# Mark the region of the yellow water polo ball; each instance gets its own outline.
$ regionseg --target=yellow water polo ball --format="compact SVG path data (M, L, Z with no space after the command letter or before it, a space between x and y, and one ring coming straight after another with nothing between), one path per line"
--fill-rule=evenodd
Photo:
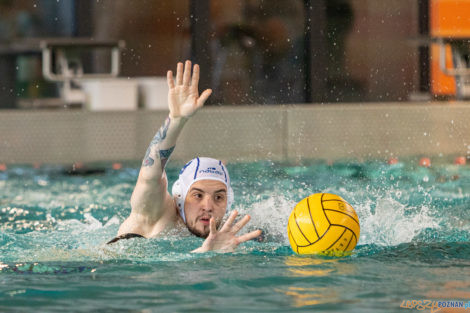
M289 240L293 251L299 254L311 254L323 252L347 252L353 250L358 241L360 233L360 228L358 216L352 206L339 196L333 194L323 193L317 193L309 196L298 203L293 210L289 218L287 229Z

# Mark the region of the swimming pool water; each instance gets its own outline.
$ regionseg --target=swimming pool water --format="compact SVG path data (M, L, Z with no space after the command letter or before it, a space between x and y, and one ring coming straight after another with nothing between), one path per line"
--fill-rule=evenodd
M470 301L470 286L468 275L470 268L470 167L441 164L428 169L415 166L415 161L411 160L391 166L380 162L337 162L331 165L321 161L306 161L301 164L262 162L228 164L235 194L235 209L253 216L245 231L261 228L264 232L264 242L248 242L233 253L216 253L194 254L189 253L203 241L190 235L171 232L150 240L132 239L108 246L104 243L116 235L119 224L130 212L129 199L139 171L138 163L128 164L120 171L107 168L103 174L84 176L67 176L59 166L44 166L40 169L23 166L14 166L0 173L0 311L77 312L101 311L138 312L182 312L189 311L244 312L328 311L335 312L406 312L411 310L399 307L402 301L428 299ZM296 256L289 247L286 231L287 218L295 204L315 191L339 194L356 209L361 223L361 238L352 256L338 258L319 256ZM175 179L179 168L171 164L168 170L170 185Z

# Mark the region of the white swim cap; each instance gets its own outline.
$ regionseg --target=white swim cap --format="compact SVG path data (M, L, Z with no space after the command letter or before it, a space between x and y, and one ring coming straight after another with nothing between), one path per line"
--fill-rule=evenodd
M214 180L219 181L225 184L227 188L227 205L226 210L228 211L233 203L234 195L231 187L229 175L227 170L220 160L204 157L198 157L188 162L180 171L178 180L172 185L172 194L175 199L177 207L184 222L186 223L186 219L184 211L184 204L187 193L192 185L199 180Z

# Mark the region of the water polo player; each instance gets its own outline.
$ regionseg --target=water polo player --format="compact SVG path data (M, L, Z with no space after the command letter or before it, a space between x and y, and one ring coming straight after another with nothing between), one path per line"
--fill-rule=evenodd
M189 231L199 237L206 238L202 246L193 252L201 252L213 250L231 251L241 243L259 236L261 231L257 230L237 237L237 233L248 223L251 217L247 215L235 223L237 211L233 211L223 226L219 227L225 214L233 202L233 193L230 183L229 173L221 161L210 158L199 157L192 160L183 167L177 180L173 186L171 196L168 191L168 183L165 171L165 166L173 151L178 137L186 121L202 107L212 92L209 88L200 95L198 91L199 73L199 66L195 65L191 71L191 61L186 61L185 65L178 62L175 82L172 71L168 71L167 78L169 89L168 97L169 109L169 116L153 138L146 152L135 188L131 197L131 214L121 225L118 231L118 236L107 243L112 243L122 239L137 237L151 238L156 236L164 230L186 226Z

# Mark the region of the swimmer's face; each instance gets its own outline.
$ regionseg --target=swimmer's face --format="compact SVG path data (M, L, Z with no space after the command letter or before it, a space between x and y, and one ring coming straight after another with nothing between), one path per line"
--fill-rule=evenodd
M209 235L210 229L210 218L214 217L217 227L219 226L224 215L225 215L227 203L227 189L224 183L212 180L200 180L193 184L187 194L184 207L187 227L194 235L205 238Z

